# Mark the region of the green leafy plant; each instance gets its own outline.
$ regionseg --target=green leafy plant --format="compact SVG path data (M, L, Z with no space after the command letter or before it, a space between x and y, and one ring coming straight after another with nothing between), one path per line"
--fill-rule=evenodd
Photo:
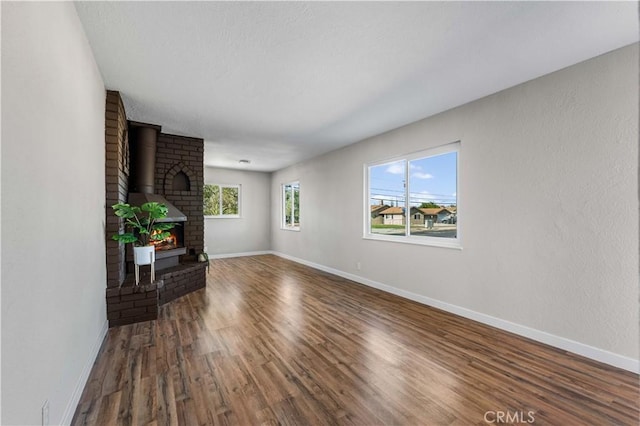
M130 232L113 235L111 239L125 243L132 243L138 246L145 246L150 244L150 241L160 241L169 237L170 233L166 231L175 227L175 223L167 223L157 222L157 220L167 217L168 208L163 204L155 202L143 203L140 207L130 205L126 203L119 203L112 206L116 216L123 218Z

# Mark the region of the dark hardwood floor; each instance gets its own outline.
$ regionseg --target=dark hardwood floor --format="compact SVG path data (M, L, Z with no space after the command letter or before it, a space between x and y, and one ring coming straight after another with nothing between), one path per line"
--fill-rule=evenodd
M159 320L111 329L98 357L74 417L73 425L142 425L283 424L287 425L380 424L409 425L468 425L504 423L570 425L638 425L639 415L639 376L589 360L273 256L212 260L206 288L162 306Z

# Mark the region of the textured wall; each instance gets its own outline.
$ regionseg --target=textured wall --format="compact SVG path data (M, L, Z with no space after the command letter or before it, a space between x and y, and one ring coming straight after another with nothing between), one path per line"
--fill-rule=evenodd
M484 98L273 174L271 206L279 206L279 184L299 179L301 187L301 232L280 231L279 216L273 215L271 222L273 250L309 261L473 312L538 331L552 341L556 337L629 358L637 361L639 344L638 295L638 48L635 44ZM363 164L417 151L461 139L459 194L460 228L463 250L458 250L367 240L363 239ZM339 209L342 219L338 221L326 211ZM356 270L356 262L362 262L362 271Z
M105 214L106 220L105 235L107 255L106 259L107 269L107 288L113 288L119 286L124 280L126 275L125 260L125 245L111 239L111 236L124 230L124 221L115 216L111 206L119 202L126 202L129 184L129 145L126 114L119 92L107 90L105 114L105 187L106 197Z
M49 400L49 425L69 422L106 330L104 290L106 278L104 233L105 229L105 88L72 2L24 3L2 3L2 331L2 425L41 425L41 409L45 401Z
M187 216L188 220L184 225L184 234L185 244L189 253L181 258L195 259L195 255L204 251L203 198L204 167L203 159L204 143L202 139L186 137L162 133L158 135L156 158L155 192L162 195L179 209ZM186 174L190 181L190 191L172 190L172 178L180 171Z

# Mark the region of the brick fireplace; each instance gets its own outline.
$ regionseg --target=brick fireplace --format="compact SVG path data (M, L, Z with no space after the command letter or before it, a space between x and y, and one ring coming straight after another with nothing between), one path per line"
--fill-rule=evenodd
M107 91L105 121L105 139L106 161L105 167L106 201L106 244L107 286L106 293L109 327L156 319L159 306L191 292L205 287L205 273L206 263L197 263L197 255L204 251L203 187L204 183L203 166L203 139L161 133L159 125L128 121L120 94L115 91ZM149 275L143 275L139 287L134 284L131 248L112 240L111 236L123 229L123 222L114 215L111 206L119 202L127 202L141 191L137 174L148 174L146 191L153 197L162 197L188 219L179 224L175 237L178 247L168 247L169 241L162 247L157 247L156 282L150 283ZM144 133L152 131L156 133L155 148L155 166L150 170L141 170L137 164L141 151L136 142L142 127Z

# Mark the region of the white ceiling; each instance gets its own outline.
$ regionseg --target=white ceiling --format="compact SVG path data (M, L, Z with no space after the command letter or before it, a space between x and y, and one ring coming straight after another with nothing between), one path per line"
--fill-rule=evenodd
M161 125L164 132L204 138L206 165L264 171L273 171L468 102L639 40L637 2L166 2L76 2L76 6L107 88L121 92L129 119ZM239 159L251 159L250 165L238 164Z

